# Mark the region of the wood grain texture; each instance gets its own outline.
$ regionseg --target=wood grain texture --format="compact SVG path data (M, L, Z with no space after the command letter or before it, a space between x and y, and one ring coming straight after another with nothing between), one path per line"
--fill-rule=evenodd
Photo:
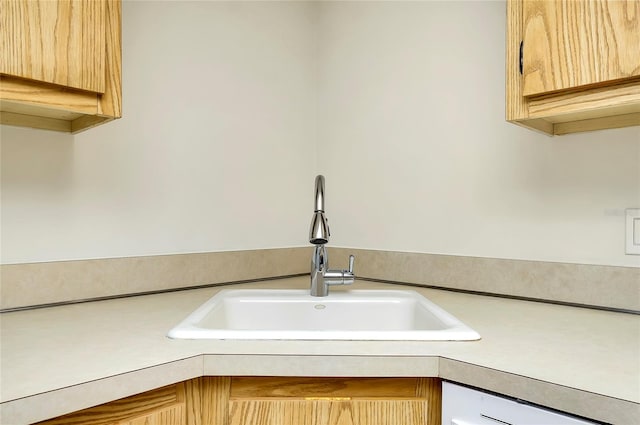
M315 403L301 400L237 400L229 402L229 425L265 425L269 424L286 425L305 425L313 423Z
M507 0L506 56L506 67L505 71L506 83L506 121L515 121L528 118L528 109L527 102L523 95L522 88L522 78L519 69L519 61L520 43L523 37L522 30L522 5L521 0Z
M262 377L232 377L229 404L230 425L375 425L379 424L428 425L440 425L441 417L441 387L440 380L436 378L328 378Z
M505 102L506 102L505 109L506 120L532 130L549 135L553 135L553 124L543 119L529 119L529 111L528 100L523 96L522 81L522 76L520 72L520 44L523 38L523 7L522 0L507 0L506 9L507 18L506 39L506 62L505 77L506 81Z
M288 377L233 377L231 383L231 398L237 398L250 397L254 398L273 397L414 397L418 378L310 378Z
M181 387L178 391L178 401L185 403L185 410L184 415L187 425L201 425L202 411L202 383L204 378L195 378L197 379L192 379L179 384Z
M70 112L72 113L93 115L97 114L97 95L94 93L70 90L62 90L56 86L20 79L4 76L0 76L0 98L4 102L8 102L21 103L22 105L49 109L52 114Z
M230 405L230 425L376 425L380 424L391 425L428 425L426 413L428 409L427 402L423 400L356 400L346 401L316 400L312 401L278 399L274 400L231 400Z
M369 425L387 424L418 425L440 425L441 384L439 378L285 378L263 377L203 377L190 380L39 423L47 425L75 424L96 425L266 425Z
M437 378L418 378L416 385L416 397L426 399L428 408L427 415L427 423L430 425L440 425L442 418L442 381Z
M228 425L229 417L229 400L231 381L231 377L203 377L201 383L201 410L202 414L201 419L203 425Z
M106 18L105 22L106 26L105 31L106 36L105 45L105 86L103 94L99 98L97 115L115 118L120 118L122 114L122 84L121 77L122 73L121 46L121 0L106 0Z
M121 67L121 0L1 0L2 9L0 35L0 89L0 120L4 124L76 133L80 132L120 117L122 108Z
M319 422L319 425L325 423L337 425L342 418L349 419L353 425L375 425L379 424L398 425L435 425L428 422L428 402L423 400L355 400L351 402L324 402L320 403L321 407L327 406L329 411L328 422ZM331 414L336 410L340 415ZM326 407L320 411L327 411Z
M185 407L183 403L167 407L139 417L129 420L118 422L117 425L186 425L185 416Z
M99 93L103 93L105 88L105 13L106 3L102 0L2 0L2 9L0 31L0 44L3 52L0 56L0 73Z
M177 405L183 405L178 394L181 387L177 385L172 385L144 393L73 413L53 419L37 423L40 425L110 425L115 423L131 421L134 418L144 417L168 409L167 415L174 415L175 413L172 409Z
M600 85L640 75L640 0L590 0L586 1L564 0L524 0L523 18L524 32L524 58L523 95L528 96L586 86Z
M560 93L554 95L531 98L528 102L529 118L551 118L552 122L565 122L575 120L581 120L628 113L640 112L640 78L628 83L616 85L604 88L594 88L578 92Z
M640 36L640 29L638 25L639 0L614 2L597 0L573 2L571 12L566 11L566 0L544 0L542 6L540 0L507 0L506 81L506 120L530 129L550 135L555 135L639 125L636 114L640 109L640 98L638 94L640 82L637 75L640 71L640 44L635 42L635 38ZM618 40L614 43L622 53L609 49L605 55L589 56L594 62L589 68L575 63L572 55L565 62L559 61L557 57L548 63L560 63L562 67L558 75L574 73L586 73L585 75L598 75L588 70L595 67L599 69L602 58L616 55L622 65L611 66L620 69L632 69L624 79L583 85L578 88L572 87L560 91L554 86L551 93L544 93L533 96L526 96L524 90L524 78L519 71L519 44L525 37L525 5L529 5L529 13L539 7L546 11L544 16L551 15L550 9L559 8L559 12L552 14L554 20L567 19L563 25L573 30L561 35L562 40L571 36L571 31L578 31L570 25L577 23L576 7L588 9L584 16L595 16L589 23L594 40L591 45L606 48L601 39L595 39L608 31L609 26L615 26L615 31L632 32L631 39ZM548 48L531 47L536 42L547 43L530 37L525 43L525 63L531 50L537 50L551 58ZM606 22L601 28L596 17L608 16L609 12L617 21ZM529 16L529 21L542 20L543 13L536 18ZM623 43L636 43L623 49L619 48ZM568 67L575 65L579 67L569 71Z

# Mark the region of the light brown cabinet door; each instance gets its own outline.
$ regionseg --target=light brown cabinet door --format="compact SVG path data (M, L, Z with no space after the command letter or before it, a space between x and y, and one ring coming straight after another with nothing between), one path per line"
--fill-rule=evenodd
M229 425L377 425L381 424L390 425L428 425L428 404L426 400L283 400L238 400L230 402L230 416Z
M7 75L99 93L105 93L106 19L106 0L2 0L0 43L2 50L0 57L0 73Z
M640 0L507 0L506 99L506 120L522 126L552 135L635 126L640 125Z
M640 76L640 0L524 0L523 18L524 22L523 51L523 96L529 96L581 87L600 86Z
M226 404L223 400L218 400L218 407L228 405L227 421L220 421L219 425L422 425L440 425L441 399L440 381L435 378L286 378L232 377L230 383L229 397Z
M120 117L122 101L121 76L121 0L0 0L0 124L77 133Z

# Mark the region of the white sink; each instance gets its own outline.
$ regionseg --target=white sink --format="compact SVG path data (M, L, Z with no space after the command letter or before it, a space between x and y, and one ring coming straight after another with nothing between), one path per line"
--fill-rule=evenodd
M311 297L308 290L255 290L249 289L229 290L220 291L169 332L168 337L178 339L334 340L419 340L423 341L472 340L480 339L480 335L451 315L416 292L409 290L355 290L331 293L326 297Z

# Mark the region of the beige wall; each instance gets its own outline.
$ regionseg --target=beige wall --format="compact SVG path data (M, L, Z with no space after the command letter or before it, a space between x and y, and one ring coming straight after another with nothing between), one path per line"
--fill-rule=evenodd
M460 255L614 265L640 266L640 257L624 256L624 207L640 207L640 129L634 128L550 138L504 122L504 3L495 2L123 2L123 42L124 118L76 136L2 126L2 263L306 246L314 174L327 175L327 212L331 225L333 246Z
M476 1L466 2L419 2L323 2L319 31L322 37L320 60L320 144L323 155L322 170L327 176L327 206L335 245L371 249L611 265L640 266L640 256L624 255L624 208L640 207L640 127L549 138L504 121L505 6L503 2Z
M2 126L2 259L4 263L285 247L305 245L312 200L315 149L316 97L314 7L312 3L172 2L123 1L123 119L75 136Z

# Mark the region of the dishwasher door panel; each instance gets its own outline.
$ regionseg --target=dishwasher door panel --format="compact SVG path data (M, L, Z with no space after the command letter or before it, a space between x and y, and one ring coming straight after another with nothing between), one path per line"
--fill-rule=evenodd
M443 388L442 425L597 425L596 423L526 404L520 403L514 400L497 396L447 382L443 382Z

